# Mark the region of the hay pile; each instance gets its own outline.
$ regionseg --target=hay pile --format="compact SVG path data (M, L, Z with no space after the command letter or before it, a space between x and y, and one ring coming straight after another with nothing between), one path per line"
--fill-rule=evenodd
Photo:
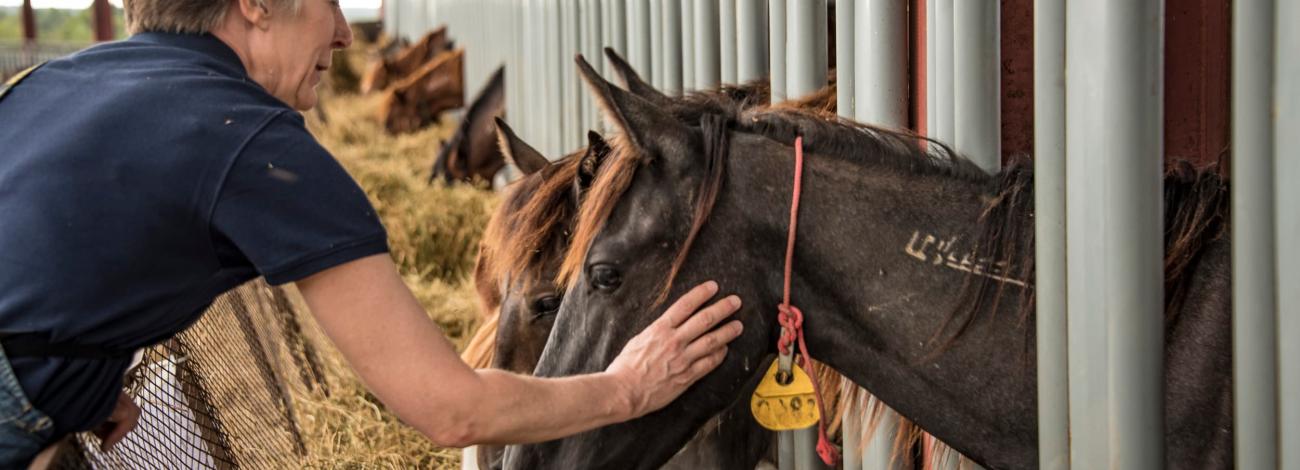
M378 96L339 95L323 97L321 113L308 113L308 127L364 188L388 230L391 250L396 263L418 300L460 349L479 319L470 277L481 232L497 200L491 193L462 185L448 187L428 184L430 168L440 142L451 134L454 121L444 119L444 124L417 133L397 136L387 134L375 117ZM312 468L459 468L460 450L437 448L411 428L402 425L363 386L338 353L310 321L309 336L320 348L325 372L326 391L293 391L295 409L311 456L303 465ZM440 392L430 389L431 402Z

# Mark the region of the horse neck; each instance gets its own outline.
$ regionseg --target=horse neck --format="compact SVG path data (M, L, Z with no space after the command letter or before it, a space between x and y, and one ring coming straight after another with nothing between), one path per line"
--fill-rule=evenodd
M1022 290L1006 272L1006 288L996 312L985 312L960 339L941 352L935 334L958 302L963 285L969 276L993 276L993 263L971 253L980 232L978 222L985 203L984 183L929 171L924 174L810 154L805 164L792 285L792 304L802 309L809 352L814 359L825 362L899 412L966 455L999 467L1031 466L1036 452L1023 443L1034 443L1034 373L1032 349L1032 323L1022 323L1013 312ZM788 225L792 158L784 158L770 165L757 165L752 159L729 165L729 180L718 210L744 218L752 235L754 256L770 267L760 275L763 295L780 295L780 267ZM760 152L740 146L732 155ZM1012 455L1030 459L1000 460L994 455Z

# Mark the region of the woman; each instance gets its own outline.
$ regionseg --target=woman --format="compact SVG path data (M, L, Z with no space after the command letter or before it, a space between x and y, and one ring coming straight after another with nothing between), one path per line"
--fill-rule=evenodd
M700 309L718 290L711 282L683 296L639 336L606 371L577 377L542 379L466 367L402 282L387 253L386 234L361 190L305 129L299 113L317 104L316 86L330 62L332 50L349 46L352 35L335 0L127 0L125 6L133 38L92 48L36 69L0 102L0 272L0 469L25 464L44 446L68 433L95 429L108 447L121 440L134 425L140 412L120 388L132 351L168 338L195 321L217 295L260 275L272 284L295 283L318 321L369 387L401 419L442 446L548 440L644 415L666 404L721 361L728 343L742 332L738 321L716 327L740 306L732 296Z

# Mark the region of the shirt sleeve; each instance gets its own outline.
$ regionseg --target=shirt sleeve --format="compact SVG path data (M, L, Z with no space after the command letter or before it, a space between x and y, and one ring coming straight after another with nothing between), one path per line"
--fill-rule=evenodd
M217 239L230 242L272 286L296 281L332 267L364 257L388 251L386 232L364 192L334 158L308 133L299 116L285 114L275 118L253 138L235 158L219 190L210 220Z

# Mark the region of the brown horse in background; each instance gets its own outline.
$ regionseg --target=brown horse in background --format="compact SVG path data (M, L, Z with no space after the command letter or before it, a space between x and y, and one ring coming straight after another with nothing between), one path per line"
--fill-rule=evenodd
M505 97L504 66L498 68L470 104L451 139L444 143L437 156L431 174L430 181L440 178L446 183L457 181L466 182L481 181L492 182L494 177L506 164L504 155L499 145L493 121L504 116Z
M381 54L378 60L367 69L362 78L360 89L362 93L368 93L385 89L390 85L395 84L418 70L423 66L443 53L450 52L453 48L453 43L448 37L447 27L444 26L428 33L412 45L402 50L391 58L386 54ZM394 44L400 44L400 40L395 40Z
M413 132L435 122L442 112L464 106L464 49L457 49L452 52L441 54L434 60L426 64L412 76L408 77L388 90L380 107L379 116L388 131L395 134Z

